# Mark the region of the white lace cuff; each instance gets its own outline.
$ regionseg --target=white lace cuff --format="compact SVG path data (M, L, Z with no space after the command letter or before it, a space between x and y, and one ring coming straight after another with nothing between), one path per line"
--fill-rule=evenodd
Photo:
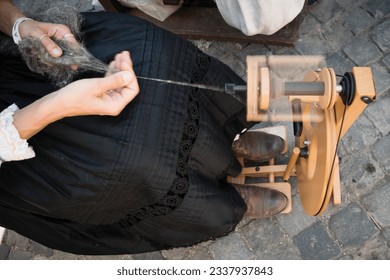
M0 114L0 164L6 161L11 161L27 159L31 158L35 156L33 149L29 146L26 140L21 138L17 130L13 124L13 116L14 112L20 109L14 104L3 110Z

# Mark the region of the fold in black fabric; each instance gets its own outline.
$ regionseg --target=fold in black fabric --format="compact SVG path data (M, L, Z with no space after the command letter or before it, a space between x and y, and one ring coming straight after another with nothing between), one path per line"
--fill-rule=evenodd
M89 116L66 118L50 125L29 141L36 153L36 157L26 161L4 163L0 170L0 224L38 242L55 249L78 254L121 254L138 253L191 245L225 235L232 231L243 215L247 207L235 189L224 181L226 175L238 175L240 167L231 150L231 145L234 135L246 127L244 105L228 95L185 87L140 80L140 94L124 110L118 117L100 116ZM241 84L242 80L224 64L200 51L189 42L139 19L124 14L96 13L85 13L84 18L84 40L89 50L98 58L108 63L112 60L115 54L124 50L130 51L136 74L141 76L221 86L227 82ZM19 57L0 56L0 110L14 103L22 107L55 90L45 77L30 72ZM82 73L78 78L96 77L97 73Z

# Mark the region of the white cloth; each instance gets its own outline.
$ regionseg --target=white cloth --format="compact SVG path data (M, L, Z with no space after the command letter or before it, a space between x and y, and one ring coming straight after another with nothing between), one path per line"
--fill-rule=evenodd
M18 110L18 107L14 104L3 110L0 114L0 165L6 161L21 160L31 158L35 156L33 149L28 145L27 141L21 138L17 130L13 124L13 116L14 112Z
M269 35L273 34L282 28L294 19L301 11L306 0L215 0L221 15L228 24L240 30L245 34L249 36L260 34Z
M155 18L161 21L163 21L176 11L181 7L182 2L178 5L177 6L173 5L164 5L163 0L117 0L124 6L126 6L132 8L137 8L150 16Z

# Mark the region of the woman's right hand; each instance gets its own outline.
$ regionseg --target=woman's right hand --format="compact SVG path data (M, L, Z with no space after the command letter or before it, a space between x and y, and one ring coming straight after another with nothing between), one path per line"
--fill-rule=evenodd
M109 65L119 71L113 74L109 74L103 78L97 78L85 79L76 81L57 91L43 97L18 111L14 115L14 125L18 131L21 138L28 139L37 133L49 124L58 120L66 117L88 115L109 115L114 116L119 114L125 107L130 102L137 96L139 89L137 79L133 70L129 52L126 51L116 55L115 60Z
M110 67L120 71L113 74L108 74L103 78L83 79L72 83L61 89L55 93L59 101L59 105L64 113L64 117L86 115L117 115L122 111L125 106L135 98L139 91L137 79L132 67L132 63L129 52L125 51L115 56L115 60L110 65Z

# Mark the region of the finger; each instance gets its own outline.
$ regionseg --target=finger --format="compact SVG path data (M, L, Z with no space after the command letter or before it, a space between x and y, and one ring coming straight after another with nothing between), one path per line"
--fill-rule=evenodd
M134 74L130 71L121 71L101 79L101 89L105 92L109 90L112 90L124 87L128 85L135 79Z
M126 61L122 61L120 66L120 70L122 71L126 71L127 70L133 72L133 70L130 64L128 64L130 63Z
M62 38L62 39L67 41L72 44L78 44L77 40L76 39L74 34L70 33L66 33Z
M126 87L122 89L120 93L122 97L122 101L124 104L128 104L131 101L138 95L139 91L138 84L137 84L133 87Z
M62 38L63 41L66 41L75 48L78 48L79 47L79 43L76 39L74 35L72 33L69 33L65 34Z
M115 61L114 59L115 63L115 68L119 70L121 70L121 59L122 61L121 54L119 53L115 55Z
M66 25L60 24L54 24L50 29L48 33L49 33L50 37L53 37L59 40L66 40L70 42L74 42L77 43L77 41L74 35L71 31Z
M133 68L133 63L131 59L130 52L126 51L124 51L123 54L123 59L130 64L130 67Z
M128 52L126 51L124 51L122 52L118 54L117 54L116 58L118 61L119 67L121 67L124 61L125 62L129 64L131 63L130 57ZM123 70L125 69L120 69Z
M41 43L49 54L54 57L59 57L62 55L62 51L60 47L48 36L50 35L44 36L45 34L41 36L40 41Z
M115 66L115 61L111 61L108 66L108 70L105 75L106 76L112 75L113 73L117 72L117 70Z

